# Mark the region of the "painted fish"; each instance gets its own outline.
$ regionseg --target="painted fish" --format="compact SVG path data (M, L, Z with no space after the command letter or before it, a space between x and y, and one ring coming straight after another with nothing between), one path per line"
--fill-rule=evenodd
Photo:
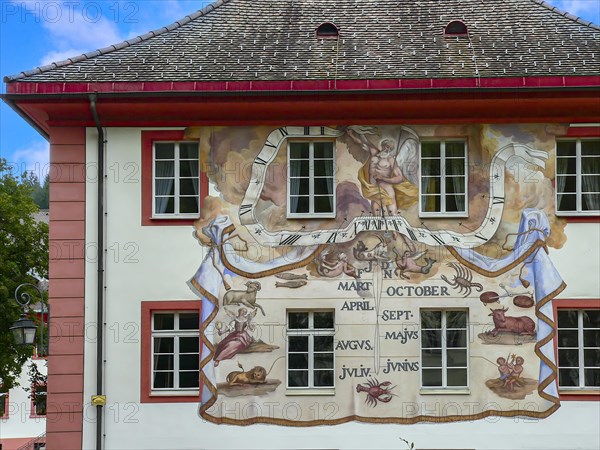
M277 276L275 277L285 280L307 280L309 275L305 274L300 275L291 273L279 273L274 275Z
M293 280L295 281L290 281L283 283L277 282L275 283L276 287L297 288L299 288L306 285L308 281L298 280Z

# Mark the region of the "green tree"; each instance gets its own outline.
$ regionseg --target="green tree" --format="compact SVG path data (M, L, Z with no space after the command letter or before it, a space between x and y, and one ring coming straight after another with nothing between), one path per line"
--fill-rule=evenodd
M0 159L0 382L4 391L9 389L14 385L23 365L31 355L32 349L20 347L15 344L10 327L19 318L22 311L14 300L14 292L17 286L25 282L36 283L35 277L47 277L48 267L48 226L44 223L36 223L32 216L39 209L32 199L32 185L26 182L27 176L16 177L11 173L5 159Z
M33 199L37 206L41 209L49 209L49 187L50 183L49 174L47 174L42 184L40 184L38 177L32 172L22 177L22 183L27 185L31 187L32 191L31 195Z

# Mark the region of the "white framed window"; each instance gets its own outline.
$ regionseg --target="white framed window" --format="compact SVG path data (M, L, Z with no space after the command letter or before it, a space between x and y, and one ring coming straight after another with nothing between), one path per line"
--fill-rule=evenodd
M600 389L600 309L559 309L557 313L558 325L557 348L558 352L559 386L561 390Z
M200 173L199 142L173 142L155 141L153 147L153 217L158 218L171 217L184 218L188 217L193 218L197 217L200 211Z
M420 175L421 189L419 199L420 217L426 217L455 216L468 217L468 207L467 146L466 141L457 139L452 140L430 141L422 141L420 145Z
M44 384L32 386L31 393L31 417L41 417L46 416L47 408L47 386Z
M9 393L7 392L0 392L0 419L7 418L8 418L8 403ZM0 385L0 390L2 387L2 385Z
M335 141L330 140L306 141L288 141L288 191L287 214L288 218L334 218L336 209L335 182Z
M314 311L287 311L287 319L286 376L288 389L311 389L334 388L335 370L334 337L335 314L333 310L316 310Z
M572 139L558 140L556 144L556 215L598 215L600 211L600 139Z
M468 310L447 310L421 309L420 313L421 331L421 389L441 389L445 388L458 389L466 389L469 385Z
M199 312L170 312L160 311L152 314L152 391L163 391L167 390L174 391L197 390L199 386L199 352L200 348L199 331Z

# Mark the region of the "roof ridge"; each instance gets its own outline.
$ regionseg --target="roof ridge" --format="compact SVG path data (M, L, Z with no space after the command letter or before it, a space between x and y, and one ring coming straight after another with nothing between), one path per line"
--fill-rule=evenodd
M7 83L62 67L116 51L147 40L179 28L200 17L205 16L216 9L233 0L217 0L191 14L187 15L183 18L171 24L130 39L99 49L70 58L43 66L39 66L34 69L23 71L18 74L9 76L4 76L3 81Z
M584 20L581 18L550 4L543 0L529 0L552 11L553 12L558 14L575 22L595 29L600 30L600 26L593 23L594 22Z

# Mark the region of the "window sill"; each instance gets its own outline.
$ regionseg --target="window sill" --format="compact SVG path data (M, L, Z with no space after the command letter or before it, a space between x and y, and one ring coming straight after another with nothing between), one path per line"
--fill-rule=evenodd
M193 225L195 221L199 218L199 215L193 218L181 218L171 217L173 218L163 217L159 218L155 217L149 217L142 220L142 226L186 226Z
M562 401L600 401L600 389L559 389L559 399Z
M286 218L289 219L335 219L336 217L335 213L333 214L287 214Z
M142 395L140 403L181 403L200 402L200 395L198 391L187 391L183 392L171 391L166 391L164 392L151 392L150 394Z
M421 213L419 214L419 218L427 219L431 219L464 218L468 218L469 216L468 212L454 213L435 212L437 213Z
M284 392L286 396L335 396L335 388L317 389L313 388L311 389L288 389Z
M422 395L471 395L470 389L466 388L421 388L419 392L421 396Z
M193 391L154 391L150 393L150 397L163 397L167 396L188 397L192 396L197 397L199 388Z

